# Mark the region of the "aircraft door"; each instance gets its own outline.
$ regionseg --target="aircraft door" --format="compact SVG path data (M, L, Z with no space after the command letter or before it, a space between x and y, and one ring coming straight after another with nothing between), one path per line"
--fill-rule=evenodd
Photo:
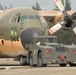
M16 27L11 27L11 40L14 41L18 41L19 39L18 32L18 28Z

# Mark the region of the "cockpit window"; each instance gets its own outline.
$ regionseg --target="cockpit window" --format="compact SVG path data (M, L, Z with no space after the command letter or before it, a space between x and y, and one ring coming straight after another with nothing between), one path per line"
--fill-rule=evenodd
M46 22L44 18L42 16L34 15L21 15L21 13L15 13L17 14L13 14L9 22L9 23L14 22L15 23L16 21L16 23L21 21L28 20L37 20L41 22Z
M39 16L35 15L35 19L41 21L42 22L46 22L44 18L41 16Z
M9 22L9 23L13 22L15 15L13 14Z
M28 15L28 20L33 20L34 18L34 16L32 15Z
M20 21L27 20L35 20L34 16L32 15L22 15L24 16L20 16Z
M17 22L17 17L15 16L12 21L13 22Z
M27 20L27 15L22 16L20 17L20 21Z
M20 17L21 13L15 13L17 14L13 14L10 20L10 22L19 22L20 21Z
M38 20L40 20L40 16L35 15L35 19Z
M40 17L40 18L42 22L46 22L44 18L41 16Z

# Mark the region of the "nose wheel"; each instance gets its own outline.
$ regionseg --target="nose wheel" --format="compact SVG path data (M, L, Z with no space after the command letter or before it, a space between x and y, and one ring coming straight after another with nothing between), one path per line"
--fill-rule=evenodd
M23 65L27 65L27 61L26 57L20 56L20 64Z

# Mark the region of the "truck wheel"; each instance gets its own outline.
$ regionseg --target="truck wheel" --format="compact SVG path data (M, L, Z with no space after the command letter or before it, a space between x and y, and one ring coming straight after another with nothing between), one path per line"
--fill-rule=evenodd
M20 64L23 65L27 65L27 61L26 57L20 56Z
M32 53L30 53L29 58L29 63L32 68L33 66L33 57Z
M76 64L70 63L69 64L71 67L76 66Z
M60 67L65 67L67 65L65 64L60 64L59 63Z
M47 65L48 64L43 64L42 54L41 51L38 55L37 62L38 60L37 66L40 67L46 67Z

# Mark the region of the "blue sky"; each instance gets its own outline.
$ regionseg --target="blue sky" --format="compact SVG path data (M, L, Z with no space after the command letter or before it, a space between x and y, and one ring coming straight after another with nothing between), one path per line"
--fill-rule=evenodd
M0 3L4 6L8 6L9 8L11 3L13 7L30 7L34 5L35 5L36 1L37 0L0 0ZM38 1L40 5L43 10L51 10L55 8L54 0L38 0ZM70 0L71 2L72 10L76 10L76 5L75 7L76 3L76 0Z

